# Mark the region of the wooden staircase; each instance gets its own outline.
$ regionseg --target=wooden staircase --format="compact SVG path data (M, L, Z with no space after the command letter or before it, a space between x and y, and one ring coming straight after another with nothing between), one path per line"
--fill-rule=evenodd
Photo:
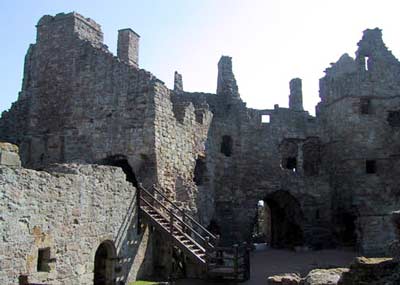
M225 279L239 281L245 281L249 279L250 275L249 250L247 244L240 245L235 245L232 247L218 247L219 237L210 232L193 218L182 210L172 201L166 197L160 189L154 185L150 191L139 185L138 197L140 213L139 216L140 221L152 226L158 231L170 240L172 244L178 248L199 267L200 271L203 272L203 278L208 279Z

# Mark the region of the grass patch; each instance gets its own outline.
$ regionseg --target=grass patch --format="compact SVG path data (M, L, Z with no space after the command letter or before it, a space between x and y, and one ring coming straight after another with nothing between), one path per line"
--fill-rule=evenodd
M140 281L137 281L129 283L129 285L153 285L158 283L151 281L144 281L138 280Z

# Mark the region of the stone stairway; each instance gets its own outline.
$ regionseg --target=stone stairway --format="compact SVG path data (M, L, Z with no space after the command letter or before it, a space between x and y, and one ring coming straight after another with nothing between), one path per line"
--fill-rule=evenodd
M219 237L210 232L183 210L179 208L176 204L165 196L161 190L154 186L150 192L141 185L138 190L140 205L140 221L152 226L159 232L169 239L172 245L180 249L200 270L204 279L226 279L238 281L245 281L249 279L250 272L249 255L249 249L246 244L229 247L218 247Z

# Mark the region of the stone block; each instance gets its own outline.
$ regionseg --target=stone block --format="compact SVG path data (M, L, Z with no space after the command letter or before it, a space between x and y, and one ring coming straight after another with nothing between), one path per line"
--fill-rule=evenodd
M343 273L349 271L349 269L345 268L334 268L332 269L315 269L309 272L308 274L301 283L303 285L333 285L338 284L339 281Z
M21 163L20 158L18 152L18 147L7 143L1 143L0 148L0 165L10 166L19 167L21 166Z
M279 285L277 284L284 285L296 285L300 284L301 280L301 277L296 273L284 273L286 274L276 275L268 277L267 284L270 285Z

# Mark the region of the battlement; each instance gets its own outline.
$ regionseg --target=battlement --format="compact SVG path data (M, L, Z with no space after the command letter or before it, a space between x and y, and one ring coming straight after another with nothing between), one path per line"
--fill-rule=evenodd
M90 42L96 46L103 46L103 34L100 25L90 18L86 18L76 12L66 13L60 13L54 16L46 15L42 17L39 21L37 25L37 43L45 42L49 39L60 39L73 36L77 36L81 39L86 40Z

